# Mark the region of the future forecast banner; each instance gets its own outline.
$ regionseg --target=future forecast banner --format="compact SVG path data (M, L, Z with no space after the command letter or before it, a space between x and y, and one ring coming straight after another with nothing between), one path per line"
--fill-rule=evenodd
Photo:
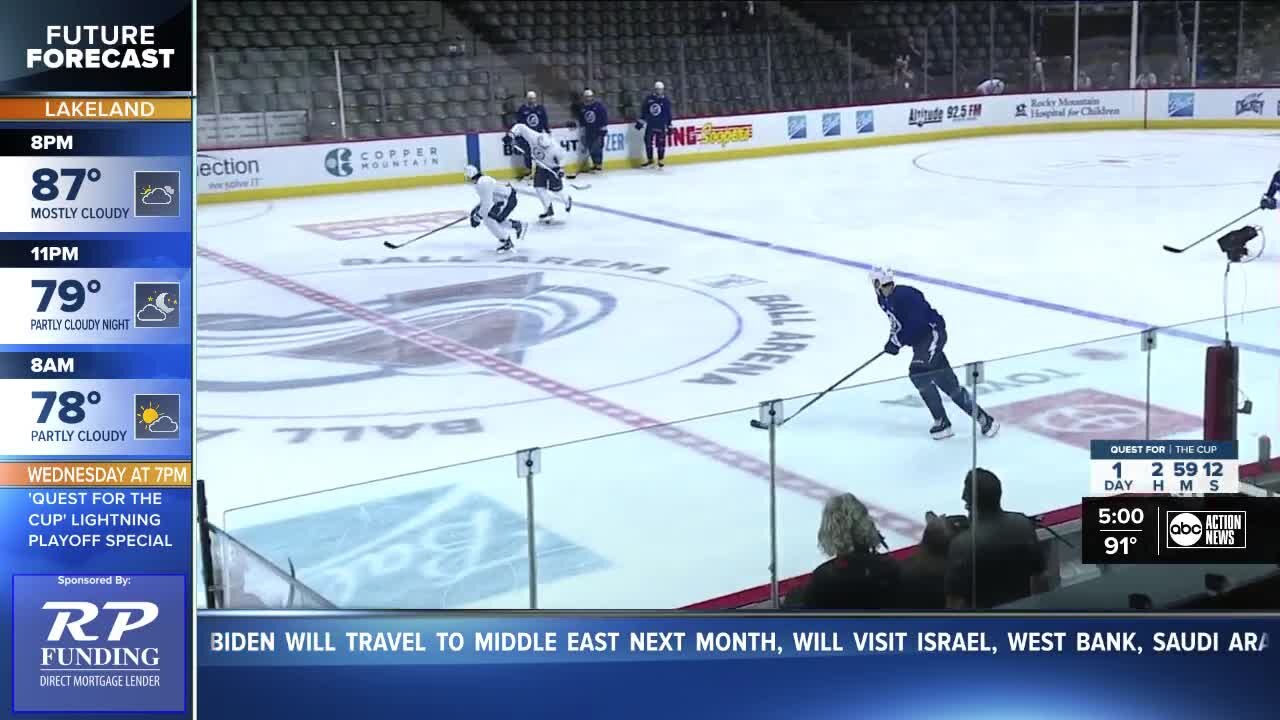
M0 676L6 689L2 716L51 712L67 718L109 712L120 718L152 713L191 714L193 365L192 262L193 193L192 9L190 3L167 0L46 1L8 4L0 28L0 249L0 470L0 643Z

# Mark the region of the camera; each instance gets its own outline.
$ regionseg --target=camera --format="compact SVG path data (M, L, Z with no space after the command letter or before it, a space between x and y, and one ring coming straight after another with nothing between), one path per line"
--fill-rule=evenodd
M1252 226L1245 226L1228 233L1218 239L1218 245L1227 257L1229 262L1240 262L1249 256L1247 244L1258 236L1258 230Z

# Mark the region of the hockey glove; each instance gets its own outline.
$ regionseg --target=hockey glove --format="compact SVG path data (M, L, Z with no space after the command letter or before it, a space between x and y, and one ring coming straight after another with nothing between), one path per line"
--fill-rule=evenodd
M892 340L886 342L884 349L884 352L890 355L897 355L900 350L900 346Z
M1267 210L1273 210L1277 209L1278 203L1276 198L1272 197L1262 196L1260 204L1260 209Z
M638 130L643 130L644 128L644 122L640 120L638 120L635 124L635 129Z
M476 228L481 224L480 205L476 205L471 211L470 216L470 223L472 228Z

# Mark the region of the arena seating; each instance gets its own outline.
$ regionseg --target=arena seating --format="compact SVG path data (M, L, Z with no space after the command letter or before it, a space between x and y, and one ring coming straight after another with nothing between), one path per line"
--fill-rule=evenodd
M305 114L305 140L341 137L340 106L348 137L369 138L500 129L529 89L539 91L555 126L567 123L572 94L591 86L617 119L629 119L655 79L665 81L681 116L729 114L969 93L994 72L1012 90L1069 88L1072 3L1031 2L952 3L941 0L841 3L804 0L744 2L614 0L608 4L562 0L473 0L445 3L438 0L208 0L200 4L198 86L203 112ZM1280 47L1272 41L1280 24L1280 7L1272 3L1201 3L1198 78L1201 85L1280 83ZM1140 20L1140 72L1153 71L1160 86L1185 85L1190 68L1186 47L1194 19L1192 2L1147 2ZM1090 3L1082 10L1080 67L1098 89L1128 82L1129 3ZM1043 86L1034 74L1033 56L1045 55ZM905 54L911 66L904 71L895 61Z

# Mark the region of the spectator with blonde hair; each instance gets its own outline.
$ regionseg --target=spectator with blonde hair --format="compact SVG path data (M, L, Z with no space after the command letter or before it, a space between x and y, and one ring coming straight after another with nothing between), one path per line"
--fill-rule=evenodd
M845 493L831 497L825 504L818 532L818 543L824 554L832 558L815 569L807 586L787 596L787 607L810 609L861 609L870 610L897 607L899 587L899 570L893 558L879 551L888 547L864 504L851 494Z

